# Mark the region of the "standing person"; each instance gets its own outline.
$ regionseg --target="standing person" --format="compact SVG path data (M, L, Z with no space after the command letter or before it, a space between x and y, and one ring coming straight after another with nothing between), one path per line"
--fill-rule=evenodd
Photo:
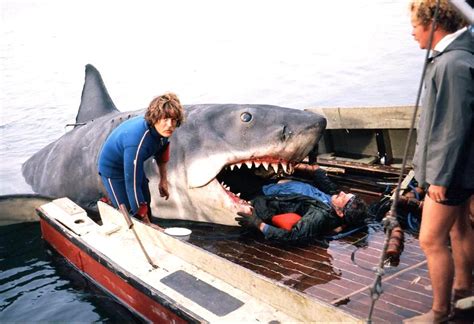
M474 236L469 221L469 200L474 191L474 129L473 125L474 93L474 38L463 19L446 0L441 0L431 46L434 53L428 65L425 80L425 95L419 123L417 141L413 163L417 181L427 189L422 215L422 220L419 238L421 247L426 255L429 273L432 285L433 299L432 309L427 313L407 320L408 323L428 322L433 323L445 322L449 317L452 289L454 300L471 295L473 261L474 253ZM415 0L410 2L412 34L422 50L428 48L432 22L438 0ZM448 244L450 238L451 251Z
M169 198L166 163L169 159L169 138L184 119L184 113L183 108L177 96L172 93L166 93L152 100L144 116L138 116L124 122L111 132L103 146L98 159L98 171L110 199L115 207L125 203L128 210L136 217L149 224L149 205L151 200L148 182L144 170L144 162L154 155L157 163L160 175L159 189L161 197Z

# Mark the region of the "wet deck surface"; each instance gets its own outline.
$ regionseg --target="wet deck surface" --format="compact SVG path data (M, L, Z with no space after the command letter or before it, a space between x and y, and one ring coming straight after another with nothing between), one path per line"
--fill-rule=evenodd
M202 225L193 229L189 242L257 273L317 299L333 305L364 320L368 317L371 301L369 288L373 286L375 275L373 270L379 262L385 236L380 226L374 225L343 239L329 241L328 248L318 244L302 246L284 246L265 241L261 233L245 232L239 229L208 227ZM399 323L404 319L429 311L431 304L431 287L424 255L415 237L406 234L404 251L397 266L386 266L382 282L383 292L375 304L372 319L375 323ZM354 261L350 260L353 255Z

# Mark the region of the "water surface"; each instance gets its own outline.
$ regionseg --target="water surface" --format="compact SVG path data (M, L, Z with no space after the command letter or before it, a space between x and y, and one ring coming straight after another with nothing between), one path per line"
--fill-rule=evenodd
M141 320L95 286L76 271L67 261L54 251L42 240L39 222L4 226L0 226L0 322L117 322L139 323Z

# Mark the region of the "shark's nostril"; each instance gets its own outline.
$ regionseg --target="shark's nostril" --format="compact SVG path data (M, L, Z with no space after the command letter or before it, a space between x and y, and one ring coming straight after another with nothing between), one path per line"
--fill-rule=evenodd
M285 141L286 139L286 131L287 127L286 125L284 126L283 127L282 131L280 135L280 139L281 141Z
M293 132L287 129L289 128L285 125L285 127L284 125L282 131L280 135L280 140L283 141L287 140L289 138L293 135Z

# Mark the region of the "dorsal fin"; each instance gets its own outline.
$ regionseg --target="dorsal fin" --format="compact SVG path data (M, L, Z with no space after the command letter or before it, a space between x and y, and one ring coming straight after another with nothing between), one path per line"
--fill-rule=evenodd
M76 124L84 123L97 118L118 110L110 97L99 72L95 67L90 64L86 64L85 80L81 98L81 101L78 113L76 117Z

